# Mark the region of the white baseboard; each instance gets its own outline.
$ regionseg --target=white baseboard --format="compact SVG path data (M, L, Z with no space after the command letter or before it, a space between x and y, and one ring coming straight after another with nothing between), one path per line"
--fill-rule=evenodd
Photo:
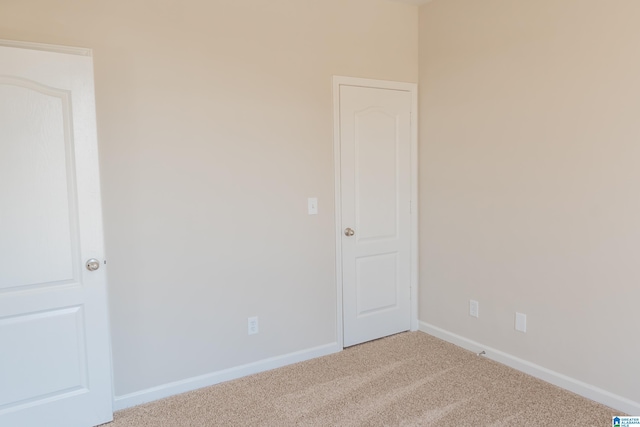
M479 343L424 322L420 321L419 330L428 334L476 353L486 351L486 357L537 378L614 409L632 415L640 415L640 403L631 400L597 387L580 381L498 350L483 345Z
M270 358L247 364L162 385L120 396L114 397L114 410L119 410L175 395L224 382L257 373L308 360L338 352L343 349L336 342L284 355Z

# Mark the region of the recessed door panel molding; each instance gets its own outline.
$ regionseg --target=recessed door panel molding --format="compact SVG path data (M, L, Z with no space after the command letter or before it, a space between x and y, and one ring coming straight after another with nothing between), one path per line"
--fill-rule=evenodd
M381 311L394 309L398 308L398 295L399 291L398 272L398 253L390 253L356 258L356 301L357 309L356 316L361 317L375 314Z
M398 154L400 133L398 127L401 118L393 111L388 111L378 107L373 107L355 113L355 132L354 136L355 152L355 194L356 226L359 232L356 236L357 242L362 242L379 239L397 238L398 234L397 222L399 197L398 190Z
M82 307L70 307L0 319L0 340L3 344L3 350L0 354L0 376L5 384L13 384L13 387L0 387L0 413L44 399L60 398L64 394L87 391L87 363L85 349ZM21 369L14 368L21 365Z
M416 84L334 77L334 98L336 185L336 266L338 289L338 339L348 346L404 331L417 329L417 219L415 207L417 200L417 130L412 118L417 109Z
M0 210L0 233L3 237L0 241L0 291L31 285L41 285L77 282L79 250L77 236L77 214L75 188L72 179L75 175L70 119L71 115L69 93L23 79L0 77L0 113L4 143L0 144L0 193L4 197Z
M106 286L106 269L104 258L92 59L89 50L80 55L75 49L34 44L0 41L0 195L0 360L0 425L87 427L112 421L112 394L110 348L107 321ZM89 259L91 269L84 268Z

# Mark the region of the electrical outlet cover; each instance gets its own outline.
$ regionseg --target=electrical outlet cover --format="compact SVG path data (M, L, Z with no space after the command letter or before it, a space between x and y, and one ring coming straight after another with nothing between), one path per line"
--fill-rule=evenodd
M516 312L515 317L515 329L518 331L525 333L526 331L526 314Z
M252 317L248 318L248 335L251 335L256 334L259 332L258 323L258 317Z
M473 317L479 318L479 305L478 301L472 300L470 300L469 305L469 315Z

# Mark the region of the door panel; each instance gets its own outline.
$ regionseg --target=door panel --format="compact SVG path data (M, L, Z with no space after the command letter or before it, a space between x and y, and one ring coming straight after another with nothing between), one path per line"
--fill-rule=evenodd
M0 319L0 342L14 345L7 345L0 354L0 376L14 386L10 389L6 387L0 388L0 407L10 407L38 400L44 397L61 397L68 393L87 389L87 366L82 324L84 323L82 307L72 307ZM23 364L28 360L29 370L14 368Z
M397 214L396 210L398 194L397 181L397 160L398 142L396 137L397 127L396 118L378 108L370 108L356 113L354 118L355 122L355 197L356 221L358 232L355 237L360 242L397 237Z
M410 292L411 270L411 227L410 223L411 175L411 93L407 91L358 86L341 85L339 89L341 216L343 229L350 228L354 230L354 236L342 235L342 266L344 345L348 346L410 329L411 323Z
M357 311L355 315L359 318L363 316L370 315L383 310L394 309L398 308L398 284L397 280L398 272L398 253L385 254L359 257L356 262Z
M112 398L110 352L108 336L105 275L96 134L92 58L87 56L2 46L0 41L0 386L0 425L86 427L104 423L112 420ZM84 261L90 258L101 260L101 268L91 272L84 268Z
M68 182L75 174L72 163L67 158L73 149L68 127L69 101L67 93L53 90L33 82L0 77L0 116L3 124L2 131L6 142L0 145L0 167L2 174L0 189L2 196L2 239L0 243L0 250L3 256L0 260L0 289L30 285L41 285L77 279L75 261L79 254L75 227L77 223L70 215L76 212L72 183Z

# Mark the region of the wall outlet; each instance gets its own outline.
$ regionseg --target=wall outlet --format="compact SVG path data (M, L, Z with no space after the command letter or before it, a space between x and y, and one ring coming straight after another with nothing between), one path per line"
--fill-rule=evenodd
M472 300L470 300L469 303L469 315L473 317L479 318L479 305L478 301Z
M515 315L515 328L516 330L521 332L526 333L526 314L516 312Z
M258 317L249 317L248 320L248 335L251 335L256 334L259 332L258 321Z

